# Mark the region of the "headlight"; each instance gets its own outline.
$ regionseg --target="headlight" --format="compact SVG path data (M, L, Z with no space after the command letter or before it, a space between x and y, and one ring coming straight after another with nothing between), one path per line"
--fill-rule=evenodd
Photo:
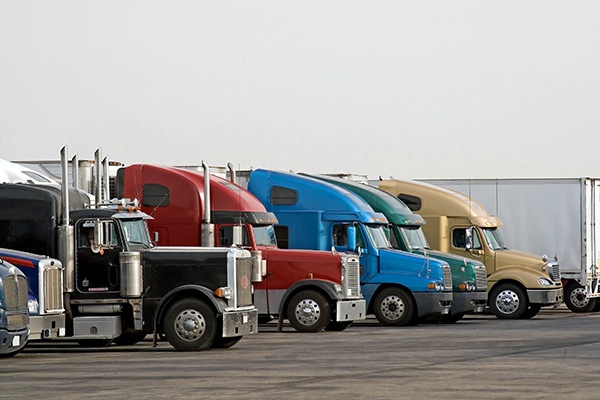
M29 299L28 302L28 311L30 315L39 315L39 305L37 300L35 299Z
M219 297L231 300L233 296L233 289L229 287L220 287L215 290L215 294Z
M469 282L462 282L458 285L458 289L462 291L471 291L475 290L475 286L473 283Z
M445 288L444 287L443 283L439 282L429 282L427 287L431 290L441 291Z
M551 283L548 279L541 277L537 279L539 285L542 286L552 286L552 281Z

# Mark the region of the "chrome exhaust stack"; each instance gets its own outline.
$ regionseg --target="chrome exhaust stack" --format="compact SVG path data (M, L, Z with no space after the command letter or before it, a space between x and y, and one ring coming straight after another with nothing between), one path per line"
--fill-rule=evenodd
M211 223L211 212L210 189L210 170L208 164L202 160L202 166L204 173L204 219L201 230L202 242L202 247L214 247L214 224Z
M69 188L67 162L67 145L61 149L61 186L62 208L62 221L58 229L59 252L58 257L64 268L64 283L66 292L74 292L75 273L74 260L74 239L73 226L70 225L69 200Z

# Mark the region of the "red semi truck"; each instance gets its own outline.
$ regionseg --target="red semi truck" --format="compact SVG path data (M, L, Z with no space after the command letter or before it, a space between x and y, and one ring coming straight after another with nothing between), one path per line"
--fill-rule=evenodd
M143 164L137 164L121 168L117 171L116 191L117 197L138 198L142 206L142 210L154 218L148 221L151 236L158 246L241 246L249 250L262 266L261 273L254 276L254 304L259 310L259 321L264 322L278 318L278 329L281 330L283 319L287 318L294 329L303 332L317 332L323 330L343 330L355 320L364 319L366 314L365 303L360 290L358 256L321 251L278 249L273 224L278 223L275 215L267 211L259 200L246 190L232 182L235 178L235 172L231 167L232 181L210 174L208 166L203 162L203 172L181 168Z

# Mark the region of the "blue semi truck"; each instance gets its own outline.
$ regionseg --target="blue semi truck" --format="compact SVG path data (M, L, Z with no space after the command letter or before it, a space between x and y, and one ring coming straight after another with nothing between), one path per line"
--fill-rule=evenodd
M436 250L431 250L421 227L425 225L425 221L423 217L412 212L406 204L396 197L378 188L338 177L319 175L307 175L336 185L355 193L365 200L376 212L380 212L385 215L389 222L389 235L392 246L396 249L407 251L418 254L426 254L446 262L450 265L453 281L453 292L452 307L449 314L443 316L441 321L447 323L453 323L459 320L467 313L479 313L483 312L487 303L487 274L485 265L480 261Z
M27 343L29 332L29 327L27 283L25 274L5 259L0 256L0 358L14 356L22 350Z
M403 326L416 323L421 318L449 313L452 302L452 277L448 263L432 258L393 249L385 234L384 228L389 223L384 215L376 212L360 197L337 186L298 174L258 169L252 172L247 187L265 206L267 210L275 213L279 222L275 229L279 246L285 248L328 250L340 252L354 252L360 254L361 278L361 288L367 303L367 312L375 315L382 324Z

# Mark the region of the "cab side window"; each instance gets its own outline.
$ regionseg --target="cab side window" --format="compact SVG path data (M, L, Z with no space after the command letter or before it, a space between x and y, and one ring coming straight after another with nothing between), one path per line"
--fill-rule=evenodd
M458 248L466 248L467 241L467 237L466 232L467 228L455 228L452 232L452 246ZM473 228L473 234L472 238L473 242L473 249L482 249L481 243L479 239L477 231Z
M453 247L461 248L465 248L466 246L467 241L466 234L466 229L464 228L458 228L453 230L452 235L452 243Z
M229 225L224 225L219 228L219 247L229 247L234 244L233 241L233 226ZM249 240L245 225L242 228L242 246L249 246Z
M348 245L347 229L347 225L337 224L339 225L334 225L333 230L333 245L336 246L343 247L347 247Z

